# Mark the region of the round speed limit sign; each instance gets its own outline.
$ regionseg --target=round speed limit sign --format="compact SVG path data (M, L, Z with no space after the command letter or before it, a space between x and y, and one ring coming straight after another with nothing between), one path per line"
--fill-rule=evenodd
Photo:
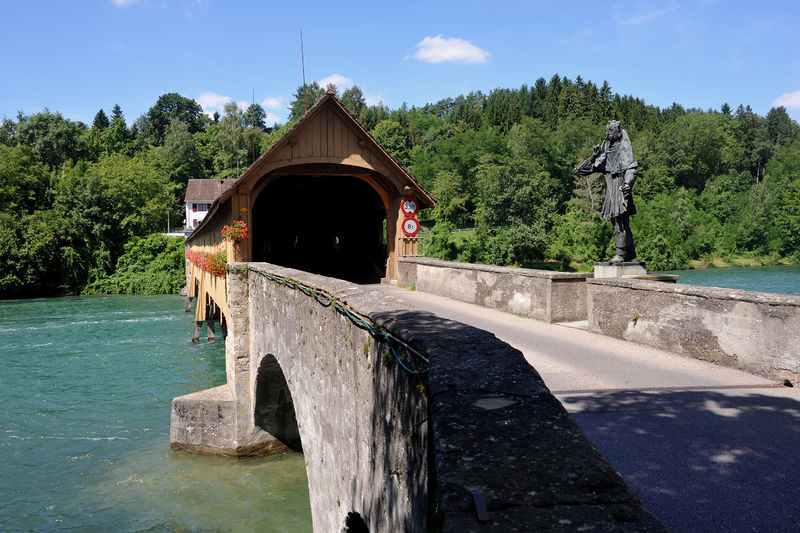
M408 217L412 217L417 213L418 209L418 204L416 198L409 197L404 198L401 208L404 214Z
M414 237L419 231L419 224L416 218L408 217L403 221L402 228L405 235L409 237Z

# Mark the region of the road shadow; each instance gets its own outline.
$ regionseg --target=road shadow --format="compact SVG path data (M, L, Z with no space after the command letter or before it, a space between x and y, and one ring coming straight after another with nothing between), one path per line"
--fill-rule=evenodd
M778 394L779 388L774 395L747 390L715 391L669 391L647 392L636 391L560 394L559 397L578 423L629 483L640 495L646 508L658 517L672 532L800 532L800 401Z

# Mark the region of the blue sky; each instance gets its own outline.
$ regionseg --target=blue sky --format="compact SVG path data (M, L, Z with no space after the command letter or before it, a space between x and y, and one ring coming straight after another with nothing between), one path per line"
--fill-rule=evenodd
M579 75L600 85L606 79L616 93L643 98L648 104L667 107L676 101L685 107L718 108L726 101L735 109L742 102L763 116L775 105L784 105L795 120L800 120L800 1L699 0L620 2L572 1L409 1L297 2L197 0L124 0L26 1L0 0L0 25L3 41L0 51L0 117L15 118L18 110L30 115L46 108L89 124L100 107L108 114L115 103L121 106L129 124L150 108L162 93L175 92L197 100L208 113L221 109L228 99L247 105L253 100L263 105L273 119L284 123L291 98L302 79L299 35L303 30L306 80L334 81L341 90L356 83L370 103L382 102L394 110L404 102L417 106L476 90L517 87L557 73L572 79Z

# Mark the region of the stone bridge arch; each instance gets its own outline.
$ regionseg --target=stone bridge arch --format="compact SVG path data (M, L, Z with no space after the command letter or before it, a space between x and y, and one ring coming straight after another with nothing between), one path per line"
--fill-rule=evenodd
M285 375L277 358L272 354L268 353L259 359L255 376L255 380L253 404L253 422L255 427L269 434L291 450L302 451L302 443L297 422L292 394Z

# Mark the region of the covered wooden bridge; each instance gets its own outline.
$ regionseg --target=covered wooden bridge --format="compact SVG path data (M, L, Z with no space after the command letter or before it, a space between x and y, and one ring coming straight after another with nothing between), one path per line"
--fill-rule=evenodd
M213 320L220 323L224 334L229 313L224 276L220 268L223 262L261 261L361 283L368 283L397 278L397 257L417 254L417 242L414 229L416 209L434 206L434 199L369 133L342 105L330 90L279 140L250 167L213 204L207 216L187 240L187 284L189 298L197 298L195 340L199 337L202 321L209 324L209 339L213 338ZM223 239L222 228L240 220L248 227L248 238L237 243Z

